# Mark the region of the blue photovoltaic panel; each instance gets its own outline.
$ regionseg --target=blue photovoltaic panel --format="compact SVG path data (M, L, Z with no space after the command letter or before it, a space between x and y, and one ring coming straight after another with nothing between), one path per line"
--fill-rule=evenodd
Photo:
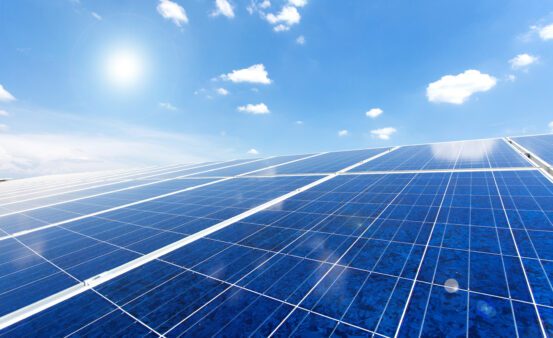
M0 241L0 305L0 316L32 303L100 273L111 269L208 227L313 181L315 177L280 177L278 178L244 178L231 180L127 208L42 230L12 239Z
M513 138L513 140L542 159L544 161L551 166L553 166L553 133L548 135L533 136L521 137L517 137Z
M540 336L536 309L530 301L530 291L523 274L528 274L541 319L551 326L550 298L553 292L547 284L548 256L553 249L546 245L551 223L547 216L551 211L552 185L538 172L520 172L496 172L376 175L340 177L292 199L282 205L255 215L128 273L98 287L97 291L138 319L132 330L143 330L146 326L169 337L183 334L201 336L226 334L231 336L252 334L265 336L274 331L279 335L379 334L392 337L400 327L399 336L431 336L458 335L487 336L503 333L509 336ZM68 318L77 317L83 306L66 303L44 312L43 318L62 313ZM22 336L41 322L40 318L16 324L9 333ZM78 322L82 329L109 330L110 325L101 320L91 326L84 323ZM66 334L78 328L59 328L56 334ZM540 213L548 221L539 225L534 222ZM521 257L515 252L512 232L521 251ZM102 311L94 318L87 318L88 323L104 317ZM538 196L531 204L527 196Z
M553 185L539 170L515 170L531 165L502 140L444 143L439 150L427 148L433 145L401 148L367 163L378 167L399 172L335 176L322 183L186 245L1 330L0 336L66 335L197 336L468 336L532 336L553 335ZM2 316L170 244L312 182L320 176L237 178L13 238L0 241L0 326ZM267 173L335 172L372 156L367 151L332 153L325 161L312 161L326 154L280 167L289 171ZM55 206L49 213L32 215L47 222L58 212L83 213L100 206L117 205L133 197L130 191ZM416 172L421 169L473 169L478 171ZM281 160L269 159L258 164L273 165ZM253 164L243 164L243 169L259 168ZM163 193L169 185L150 192ZM453 161L446 152L457 154ZM234 168L224 175L235 175Z
M514 151L506 142L500 139L493 139L489 140L465 141L401 147L387 155L369 162L352 170L352 172L369 171L416 170L450 169L516 167L528 167L532 165Z
M70 219L84 215L104 210L168 193L177 191L209 182L214 179L177 179L153 184L122 191L115 192L100 196L86 198L75 201L44 207L0 217L0 230L9 234Z
M211 171L207 173L194 175L197 176L233 176L246 173L257 170L280 164L287 162L296 160L310 156L312 154L304 154L302 155L281 156L253 162L234 167L222 169Z
M319 173L333 173L364 160L386 151L388 148L381 148L379 149L372 149L334 152L323 154L312 158L281 166L262 171L257 172L251 175L269 176L271 175L288 174Z

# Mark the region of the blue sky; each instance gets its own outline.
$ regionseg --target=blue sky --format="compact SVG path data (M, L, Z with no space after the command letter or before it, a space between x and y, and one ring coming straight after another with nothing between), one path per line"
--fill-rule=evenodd
M19 176L156 164L274 155L549 132L553 126L553 4L548 1L414 1L232 0L150 0L146 1L76 0L7 0L0 3L0 176Z

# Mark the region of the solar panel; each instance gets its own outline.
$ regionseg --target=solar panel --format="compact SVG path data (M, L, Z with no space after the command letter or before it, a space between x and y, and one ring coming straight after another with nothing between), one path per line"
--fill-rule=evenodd
M368 171L413 170L453 169L472 168L526 167L528 167L532 165L515 153L505 141L501 139L490 139L488 140L466 141L438 143L434 144L402 147L386 156L367 163L353 170L353 172Z
M0 336L66 335L254 336L545 336L553 334L553 178L521 154L501 139L429 145L284 157L231 163L237 165L198 174L198 178L179 178L121 191L100 190L106 194L72 201L0 217L1 231L7 235L0 237ZM60 202L76 195L58 195Z
M525 148L534 154L538 156L543 160L551 167L553 167L553 134L549 134L547 135L530 136L522 137L517 137L513 138L517 143Z

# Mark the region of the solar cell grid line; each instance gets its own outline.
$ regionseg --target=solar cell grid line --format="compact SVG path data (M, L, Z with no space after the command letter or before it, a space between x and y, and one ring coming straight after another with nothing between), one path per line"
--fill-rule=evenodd
M90 281L88 280L84 282L88 283L96 283L96 285L99 281L99 279L95 278L91 278ZM274 185L279 188L277 189L282 189L282 182L279 183L278 181L274 182L279 184ZM251 181L258 181L258 179L247 179ZM311 181L314 179L310 178L309 177L309 181ZM5 320L0 319L0 321L5 322ZM301 182L301 180L299 181L296 179L300 184ZM39 245L42 247L44 247L44 245ZM84 278L87 276L84 276L80 278ZM85 288L82 290L86 290L86 286ZM277 190L278 195L280 195L280 192L279 194ZM132 269L132 263L130 266L131 266ZM90 285L87 287L91 287ZM98 276L101 277L101 275ZM163 244L162 242L161 244ZM173 242L172 244L174 244ZM43 248L42 250L44 250ZM146 258L148 258L147 256ZM118 264L120 264L119 262ZM40 240L40 237L39 238ZM65 250L64 251L65 253Z
M53 189L39 190L35 189L30 193L28 193L23 196L19 195L14 197L4 199L1 206L3 208L7 206L49 197L53 197L61 195L83 191L91 189L96 189L114 184L118 184L125 181L129 181L135 176L144 174L142 173L134 173L130 175L113 177L109 179L104 178L99 180L89 181L75 185L72 185L68 187L59 187L57 184Z
M170 177L153 181L141 181L135 180L136 184L122 187L106 191L102 191L81 196L70 197L60 200L55 200L46 204L34 205L23 205L22 209L14 211L4 212L0 217L12 215L18 213L25 212L47 207L80 200L119 192L134 189L140 188L173 181L178 182L177 179L188 178L186 177L194 176L195 172L184 175L180 175L177 177ZM187 169L179 170L177 172L187 171L199 169L205 169L199 172L208 172L214 169L205 170L207 166L200 166ZM236 164L230 164L230 166L234 166L244 164L240 162Z
M66 275L77 283L81 281L70 273L65 270L58 265L51 261L46 258L38 252L30 247L26 245L18 239L16 237L15 241L16 241L23 246L34 253L34 254ZM137 318L131 315L123 309L96 291L96 290L92 289L92 291L108 301L114 305L120 310L134 319L138 323L144 326L153 332L155 332L147 325ZM159 333L156 332L160 337Z
M281 251L282 251L282 250L281 249Z
M93 210L87 215L83 215L65 219L60 221L51 222L40 226L35 222L27 226L28 229L19 230L18 232L9 231L11 237L18 236L32 232L43 230L59 224L64 224L72 221L77 220L107 212L119 209L157 199L180 193L194 188L195 187L189 187L177 190L172 192L160 194L159 196L147 197L143 199L113 207L109 207L106 209L98 211ZM233 178L222 178L224 179L212 180L211 184L225 181ZM166 182L180 182L173 179L155 183L160 184ZM64 217L60 210L55 217ZM28 217L28 213L13 214L19 216L20 215ZM0 241L10 237L4 236L0 237ZM199 188L209 183L203 183L198 185ZM232 166L237 166L243 164L243 163L229 165ZM199 178L194 178L194 180L202 180ZM33 217L37 220L41 218ZM207 172L214 169L204 171ZM148 186L154 185L153 183ZM259 161L258 159L253 161ZM246 175L247 173L242 174ZM245 163L251 162L249 161ZM183 176L179 178L185 177Z
M169 172L172 173L181 173L181 175L175 175L175 177L169 177L162 179L158 179L155 181L148 181L143 179L167 174L167 171L160 174L151 175L126 181L137 183L133 185L137 187L152 185L158 183L167 182L182 177L188 177L195 173L199 170L203 171L207 171L214 166L218 167L226 164L212 164L189 167ZM50 204L57 204L77 199L78 198L83 198L110 193L110 192L123 191L122 189L113 189L105 191L101 190L97 193L84 194L75 198L67 198L60 200L56 200ZM39 196L41 197L15 201L4 205L6 205L25 202L31 200L35 200L39 198L44 198L45 196ZM102 186L109 186L115 184L122 183L124 182L111 182ZM63 192L61 193L47 196L45 197L64 195L68 192ZM91 187L77 190L77 192L90 189ZM49 203L45 203L34 208L43 207ZM133 189L132 185L123 190ZM190 172L186 175L182 175L183 172ZM91 188L98 188L98 186L94 186ZM27 209L34 209L31 207L27 207ZM230 165L236 165L231 162Z
M278 170L277 167L284 165L291 165L289 164L305 161L310 159L316 157L323 155L325 153L315 153L313 154L305 154L282 156L272 157L262 160L258 162L247 165L237 168L225 168L217 170L210 172L210 176L219 176L223 177L239 175L244 173L262 169L267 168L266 170ZM195 176L200 176L200 174L196 174Z
M11 183L13 188L11 192L4 194L0 201L4 201L11 198L18 197L20 198L25 195L33 194L37 194L37 184L40 184L41 189L39 191L43 192L48 191L57 190L65 188L97 183L127 175L129 175L133 173L138 174L151 171L151 169L132 169L134 170L119 171L112 173L100 173L86 178L86 180L82 179L78 181L73 181L63 184L61 184L51 178L46 177L40 178L36 178L37 182L33 182L33 184L24 184L17 180L5 182L6 184ZM174 165L169 166L174 168Z
M394 148L377 148L375 149L370 149L323 153L316 157L303 161L274 168L264 171L259 171L255 173L255 176L271 176L285 174L323 173L334 173L359 162L387 151Z
M486 320L478 317L478 312L474 307L481 303L486 304L492 309L496 308L497 313L504 313L504 316L496 316L493 322L497 325L503 324L508 326L503 329L504 333L511 327L514 336L516 333L515 329L518 327L519 335L524 336L533 336L540 335L538 321L536 316L532 317L532 309L528 314L529 308L534 309L528 294L528 302L525 301L527 297L522 297L520 286L525 290L527 285L522 276L522 265L516 268L516 264L519 260L516 254L510 258L503 255L503 248L509 248L508 243L510 236L506 238L499 235L500 229L508 232L508 224L500 224L494 222L493 227L487 230L494 230L492 238L484 237L485 244L493 248L492 241L496 241L497 259L483 259L487 257L493 257L487 252L479 252L471 248L470 253L475 253L475 258L468 260L468 264L473 262L477 263L474 268L470 267L465 268L450 260L443 261L437 258L433 258L441 271L455 271L460 272L463 277L462 269L466 269L468 276L464 277L471 283L470 290L470 304L465 303L471 322L471 332L478 326L480 331L473 332L472 334L486 335ZM462 194L464 189L463 184L478 190L474 191L481 194L490 201L492 196L498 201L488 202L490 206L492 205L500 211L497 215L494 213L490 213L492 219L503 215L504 211L500 204L497 192L493 195L488 193L490 188L496 190L493 180L492 173L461 174L455 173L454 175L464 180L458 180L455 192L456 193L457 188L463 188L460 193ZM470 226L469 229L474 230L480 229L474 225L482 221L487 222L485 214L477 209L475 213L468 213L466 224ZM477 239L486 234L479 231L476 236L469 236L470 244L482 245L484 243ZM456 204L462 206L467 201L462 199L462 195L452 196L447 198L457 201ZM453 293L449 294L442 291L443 295L449 295L449 301L445 303L451 306L456 303L451 298L455 299L457 293ZM436 311L436 298L434 293L423 295L426 303L427 297L432 297L434 311ZM511 302L514 306L507 305L508 309L501 308L505 302L493 299L498 298L506 299L509 305ZM471 201L476 201L481 209L483 201L476 194ZM481 183L484 188L484 191L477 185L469 181L475 179L480 181L485 180ZM525 175L531 175L542 176L538 172L521 172ZM493 328L487 327L491 330L487 334L491 334L497 330L499 326ZM464 260L462 255L456 255L457 259L460 263ZM454 313L449 310L442 308L442 313ZM448 222L455 228L456 226L448 220L450 217L445 217ZM448 212L449 210L446 204L442 210ZM475 272L478 274L473 278L469 273ZM424 265L432 267L433 262L429 265L427 260ZM461 291L463 283L461 278L459 283ZM508 263L509 271L506 271L506 264ZM506 316L513 317L510 322ZM509 175L506 171L500 175ZM414 311L419 311L417 307L413 307ZM478 285L471 286L473 281ZM482 299L481 295L485 295L487 297ZM450 243L452 236L448 236ZM436 233L440 236L440 230ZM445 231L442 238L445 239ZM439 285L437 282L431 285ZM459 313L464 309L458 309ZM415 334L412 331L407 334ZM444 220L440 215L441 222ZM459 221L453 223L464 223ZM448 268L451 270L444 270L444 268ZM541 181L546 181L543 177ZM455 209L451 207L451 212ZM471 218L473 214L476 218ZM502 237L500 242L498 237ZM521 276L517 281L517 276ZM519 172L510 172L513 174ZM508 250L514 251L514 248ZM530 305L527 308L526 303ZM416 281L419 283L420 278ZM457 219L459 213L457 211ZM487 264L479 262L487 262ZM442 211L441 215L445 214ZM423 332L423 335L428 334ZM449 195L451 196L451 189ZM507 222L503 220L500 222ZM533 329L535 332L531 333ZM441 320L448 318L446 317ZM450 269L455 268L455 270Z
M310 311L312 311L312 309L307 309ZM351 324L351 323L350 322L350 324Z
M330 272L332 269L328 270L306 294L300 301L298 304L299 305L307 299L307 298ZM271 333L270 336L273 336L284 323L293 313L297 309L297 305L278 325ZM356 238L354 242L340 257L337 262L344 258L348 251L350 251L353 246L359 239L370 227L370 226L363 231L361 235ZM381 214L388 208L399 195L399 192L390 203L384 209ZM421 263L424 258L427 247L426 246L422 256ZM432 236L433 226L430 233L429 238ZM402 191L410 184L406 184L401 191ZM399 326L401 326L401 321L403 317L403 313L401 318ZM410 303L408 297L406 304ZM411 183L415 176L408 182ZM336 263L331 267L334 268ZM459 156L460 151L457 155ZM371 225L375 222L373 221ZM417 279L415 276L415 280ZM448 184L449 186L449 179ZM446 188L447 191L447 185ZM442 201L443 204L443 198Z
M284 195L277 199L269 202L266 207L265 204L251 210L251 213L247 213L246 212L244 216L239 215L238 217L245 217L250 214L253 213L257 212L257 210L261 210L274 203L278 203L279 200L283 200L300 192L304 189L304 190L308 189L315 184L319 184L329 179L334 177L334 175L329 175L323 179L306 186L303 188L295 191L295 192ZM232 219L231 219L230 219L226 221L228 225L236 221ZM170 248L172 246L168 246L168 248L162 248L165 250L175 250ZM221 223L223 224L216 225L220 227L225 226L225 222ZM181 244L176 242L172 244L179 245L184 245L186 244ZM215 231L216 229L212 230L210 229L206 229L210 231ZM98 283L97 279L93 282ZM132 265L131 268L133 268ZM131 263L134 264L136 263Z
M499 185L497 177L493 173L493 178L502 204L516 250L528 288L540 325L543 336L547 336L544 324L546 321L542 316L537 304L535 291L532 286L527 270L530 270L521 255L519 245L522 241L516 238L511 222L512 215L509 215L505 206L506 201L509 201L516 206L516 203L513 203L514 195L504 188L509 186L505 181L504 175L498 175L500 179L501 185ZM539 250L537 249L526 225L523 220L522 225L523 231L529 240L530 246L537 259L540 271L543 275L547 285L549 286L549 290L543 293L553 294L553 286L548 273L542 262L541 256L545 250ZM549 214L543 209L542 204L537 201L533 193L528 190L528 185L522 185L526 191L525 196L529 196L533 203L543 215ZM523 181L518 172L513 172L519 182ZM550 224L542 226L550 230L552 223L550 219L546 221ZM546 186L548 192L552 195L553 189L551 186ZM519 209L517 207L516 212L522 220ZM505 193L508 193L509 200L506 200ZM552 325L551 318L548 318L549 325ZM540 289L538 293L538 297L544 289Z
M86 200L97 201L105 200L106 196L102 195L94 196L87 198L78 199L69 202L51 205L40 208L33 208L28 211L8 214L0 217L0 228L4 230L12 236L18 236L28 233L38 231L59 224L63 224L73 220L85 218L88 215L93 215L126 205L132 205L180 191L184 191L192 189L196 186L202 186L206 184L215 182L218 180L201 179L196 178L192 179L182 180L167 182L159 182L155 184L135 188L131 194L126 194L127 189L123 188L119 191L112 192L111 195L119 195L120 201L115 200L113 204L108 203L88 204L81 203ZM0 241L7 237L0 237Z
M433 235L434 230L440 211L445 199L446 194L444 193L439 205L438 211L436 215L426 243L418 266L414 279L401 314L401 316L394 336L397 337L399 333L408 307L409 307L416 283L419 277L420 272L423 262L424 262L430 241ZM450 172L448 179L445 190L447 192L453 174ZM457 155L457 160L460 154L460 151Z
M543 321L540 314L531 285L530 284L528 276L525 268L524 263L521 257L520 251L510 223L501 192L498 185L497 180L493 172L491 173L502 207L504 212L507 219L507 223L511 232L511 234L516 252L521 265L523 267L522 271L527 285L538 320L541 332L544 337L548 337L547 336L545 329L543 325Z
M377 171L432 170L475 169L484 169L508 167L515 168L524 168L532 166L526 161L515 153L502 139L489 139L487 140L463 141L407 146L403 146L397 151L384 158L370 162L353 170L352 172ZM491 162L486 158L491 156ZM460 158L456 162L456 157Z
M273 330L270 335L271 336L275 335L279 329L286 321L296 310L298 306L302 304L307 298L324 279L335 267L337 263L345 257L345 256L357 242L362 235L368 230L378 217L378 215L372 223L363 231L361 235L357 237L353 243L348 248L339 258L325 274L320 278L318 280L313 287L312 286L309 290L302 298L298 303L288 314ZM413 180L415 176L413 177L392 200L382 211L379 215L382 215L386 210L401 193L409 184Z
M18 236L52 227L58 225L92 216L119 209L142 203L146 201L150 201L169 196L172 194L176 194L183 191L192 189L192 187L169 193L163 194L159 196L147 198L135 202L129 203L99 211L92 211L90 214L67 219L40 226L35 223L33 224L34 228L27 226L27 227L32 229L26 229L15 232L11 231L9 236ZM262 170L264 169L258 169L252 171L243 173L236 176L237 177L245 176ZM362 161L363 163L383 155L386 153L380 153ZM299 161L302 159L294 159L294 160L271 166L273 167L277 167L284 164ZM231 177L213 181L211 184L220 182L233 178ZM0 238L0 241L9 238L5 236ZM306 157L311 158L317 156L317 154ZM350 168L348 167L341 171L344 171ZM349 167L358 165L357 163ZM251 162L259 161L260 160L255 160ZM211 171L210 169L205 172ZM26 216L28 215L22 214L20 214Z
M469 234L468 249L468 266L467 268L468 276L466 281L467 285L466 290L466 312L465 319L453 316L445 317L452 319L445 321L451 332L456 330L463 331L468 335L469 329L470 299L468 290L471 290L470 283L471 278L470 273L471 269L470 265L471 241L471 236L470 231L472 226L468 225ZM433 287L437 284L436 279L438 268L441 265L440 260L442 252L444 239L446 233L444 230L441 235L438 234L440 244L438 248L438 252L431 279L430 290L426 298L423 316L419 329L418 336L424 335L424 330L430 302L433 295ZM450 284L444 283L445 292L453 294L457 293L464 282L449 278ZM511 307L511 315L516 328L515 312L513 306L507 278L507 273L505 269L505 265L502 258L501 263L504 274L504 278L508 289L508 297ZM457 184L460 176L457 174L452 183L452 193L454 196L458 188ZM469 187L472 191L472 175L469 174L470 178ZM459 321L465 322L464 328ZM441 310L447 313L447 307ZM434 328L440 324L433 323ZM499 246L499 237L497 234L497 241ZM430 318L436 323L436 318ZM470 201L469 199L469 210L471 210ZM451 207L452 200L450 200L449 207ZM452 210L448 208L448 215ZM469 223L472 224L469 216ZM442 291L442 294L448 295ZM517 329L517 336L519 335ZM501 258L502 253L500 252Z

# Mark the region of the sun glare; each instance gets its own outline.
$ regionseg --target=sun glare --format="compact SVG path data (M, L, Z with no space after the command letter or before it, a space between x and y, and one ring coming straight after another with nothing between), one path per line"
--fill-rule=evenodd
M120 87L129 87L137 84L143 72L143 63L140 57L136 52L129 50L119 50L110 54L107 59L106 66L107 76L111 82Z

